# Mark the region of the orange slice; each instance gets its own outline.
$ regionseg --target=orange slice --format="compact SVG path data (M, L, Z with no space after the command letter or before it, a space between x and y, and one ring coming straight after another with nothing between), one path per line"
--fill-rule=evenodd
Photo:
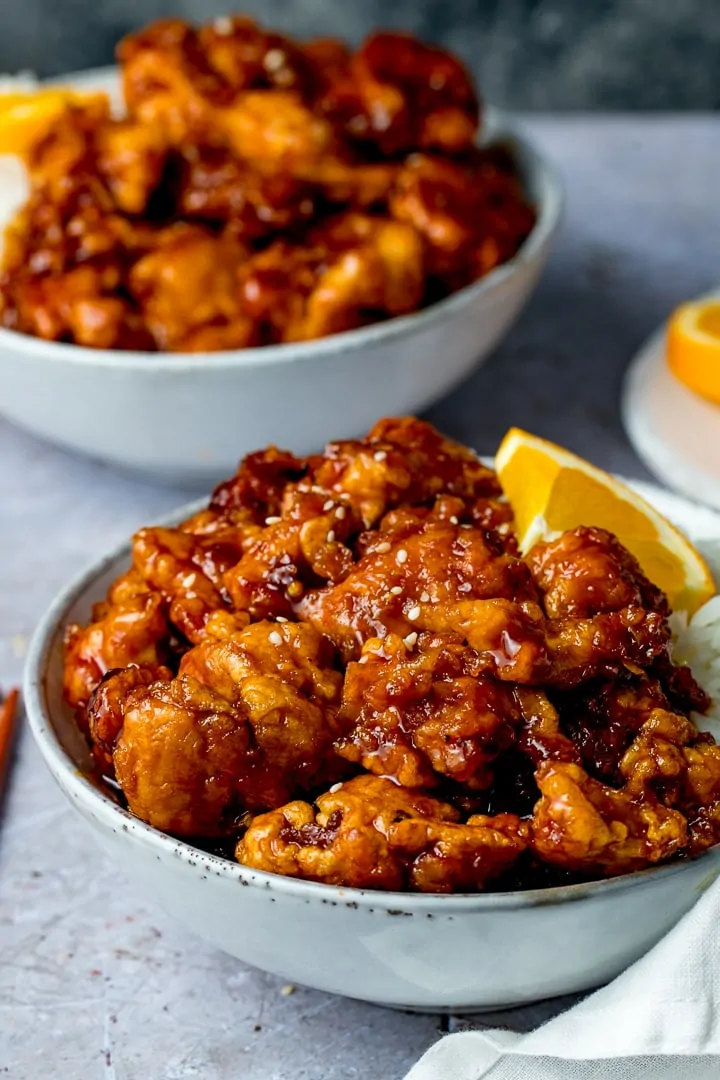
M36 91L0 93L0 154L26 155L35 143L49 132L53 124L70 104L83 103L103 95L91 94L83 94L67 89L54 87Z
M675 311L668 322L666 347L668 364L674 375L689 388L710 401L720 404L720 298L708 298L682 305Z
M598 526L613 532L637 558L648 578L665 591L673 609L692 613L717 592L707 563L683 534L629 487L565 449L514 427L506 434L496 455L495 464L501 484L514 512L521 551L525 554L537 542L579 525Z

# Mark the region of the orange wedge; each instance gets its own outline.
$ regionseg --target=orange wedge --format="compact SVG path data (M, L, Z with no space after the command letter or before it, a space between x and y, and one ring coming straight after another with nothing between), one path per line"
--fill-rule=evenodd
M682 305L675 311L668 322L666 351L668 364L674 375L694 392L720 405L720 298L707 298Z
M673 609L692 613L717 592L707 563L683 534L629 487L565 449L514 427L505 436L496 455L495 464L501 484L514 512L521 551L525 554L537 542L579 525L599 526L613 532L637 558L648 578L665 591Z
M81 94L67 89L54 87L36 91L0 93L0 154L26 155L35 143L49 132L53 124L70 104L83 103L101 96L96 94Z

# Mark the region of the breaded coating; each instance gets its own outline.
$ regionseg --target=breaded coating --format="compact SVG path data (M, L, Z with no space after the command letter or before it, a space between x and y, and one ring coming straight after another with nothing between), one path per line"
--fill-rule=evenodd
M164 659L163 645L169 632L165 605L160 594L139 588L137 593L110 604L86 628L73 623L66 628L65 647L64 695L69 704L82 710L102 678L111 669L123 669L133 664L154 669L160 667Z
M449 635L409 635L405 641L394 635L366 642L360 661L348 664L344 683L342 717L354 724L350 732L339 744L338 753L377 775L391 777L407 788L432 788L445 776L473 787L488 787L492 775L489 766L499 753L514 742L522 714L510 687L478 674L476 654Z
M664 594L646 578L634 556L622 546L615 536L605 530L591 527L580 527L564 533L556 540L536 545L527 557L532 574L543 595L544 610L550 618L587 618L603 612L619 611L632 605L667 615L669 608Z
M590 526L570 530L520 556L511 514L494 473L471 452L415 418L380 420L365 437L338 441L303 459L274 446L246 457L235 475L217 487L208 505L178 526L142 528L133 539L132 566L113 583L86 627L68 627L64 686L102 775L116 779L131 810L152 825L203 844L236 845L239 861L256 869L343 886L447 892L534 887L618 875L702 851L720 841L720 746L694 722L712 704L689 670L672 661L668 600L614 535ZM364 215L333 219L326 226L337 249L373 233Z
M666 806L648 791L642 802L623 790L612 789L591 778L577 764L546 762L537 769L536 778L542 796L534 810L532 821L532 848L542 859L571 870L583 870L608 876L630 872L664 860L681 851L687 845L687 823L682 814Z
M459 60L442 50L418 41L408 34L377 31L366 40L356 54L343 56L339 50L334 51L331 62L325 65L326 86L319 102L320 110L342 125L349 138L376 146L382 153L393 154L424 148L455 154L472 146L479 126L479 104L471 79Z
M417 311L479 278L515 254L535 225L535 212L523 190L517 162L502 147L474 148L481 113L473 83L457 57L405 34L374 33L355 51L333 41L297 42L239 15L196 27L179 18L164 18L124 38L116 48L125 106L121 114L102 93L71 98L48 132L43 126L24 154L32 191L8 228L0 269L0 324L20 332L89 348L202 353L311 340Z
M239 780L251 770L254 762L250 749L250 732L244 712L207 686L186 676L170 681L157 682L131 690L124 703L122 728L116 742L113 757L116 776L132 812L156 828L182 836L220 836L232 831L245 808L239 789Z
M459 815L453 807L428 796L396 786L391 781L379 777L361 776L335 787L317 798L316 807L297 801L254 819L236 849L237 860L250 868L334 884L361 888L406 889L427 892L476 891L512 864L526 846L525 830L518 818L503 814L496 819L477 815L464 824L456 823Z
M347 765L333 751L342 678L331 666L333 654L330 644L307 625L260 623L238 628L230 615L219 611L210 620L205 641L184 654L177 679L170 671L129 668L109 674L96 690L87 709L90 736L103 756L111 755L117 777L132 810L155 826L180 835L223 835L245 809L257 810L280 805L297 792L347 775Z

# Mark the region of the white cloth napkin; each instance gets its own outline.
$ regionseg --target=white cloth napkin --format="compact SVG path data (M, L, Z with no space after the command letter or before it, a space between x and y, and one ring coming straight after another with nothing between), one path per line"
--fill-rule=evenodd
M700 898L695 907L646 955L608 985L526 1035L506 1030L472 1030L449 1034L432 1047L409 1072L404 1080L587 1080L720 1080L720 880Z

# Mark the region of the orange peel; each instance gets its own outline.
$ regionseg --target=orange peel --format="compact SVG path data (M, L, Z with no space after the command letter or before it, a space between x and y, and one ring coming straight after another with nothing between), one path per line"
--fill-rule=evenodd
M720 298L715 297L684 304L677 308L670 318L667 328L666 349L667 362L674 376L691 390L710 401L720 404Z
M513 509L521 552L526 553L538 542L580 525L597 526L611 531L635 555L648 578L665 591L673 609L692 613L716 593L715 583L707 563L685 535L627 485L567 450L517 428L512 428L505 436L497 453L495 463L501 485Z

